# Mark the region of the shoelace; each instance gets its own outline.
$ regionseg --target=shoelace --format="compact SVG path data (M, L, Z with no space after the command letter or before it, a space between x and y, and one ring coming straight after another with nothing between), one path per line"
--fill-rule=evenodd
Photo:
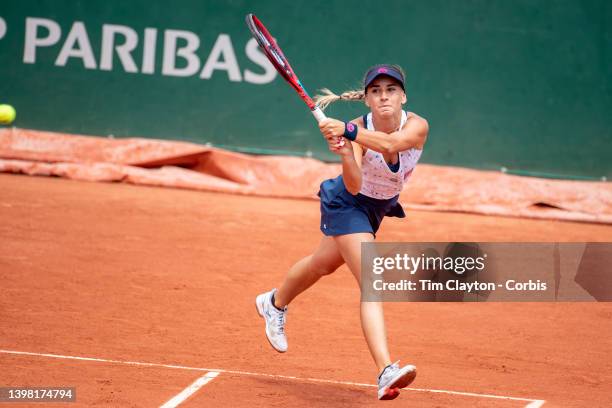
M282 313L278 313L276 318L277 320L278 333L280 334L284 334L284 330L285 314L281 312Z

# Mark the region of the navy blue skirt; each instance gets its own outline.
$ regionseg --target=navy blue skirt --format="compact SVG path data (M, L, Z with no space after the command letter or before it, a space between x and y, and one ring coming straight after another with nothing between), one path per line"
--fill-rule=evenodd
M352 195L346 189L341 175L333 179L326 180L321 184L319 193L321 213L321 230L325 236L334 236L367 232L375 235L382 221L385 216L404 218L405 213L398 201L398 196L385 200L375 199L362 194Z

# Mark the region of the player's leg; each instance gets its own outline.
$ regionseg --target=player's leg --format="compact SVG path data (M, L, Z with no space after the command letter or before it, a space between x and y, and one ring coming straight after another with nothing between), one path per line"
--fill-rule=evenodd
M267 338L273 348L280 352L285 352L288 347L284 328L288 304L297 296L311 286L323 276L333 272L345 262L339 252L335 241L329 237L323 237L319 246L315 252L299 261L290 268L281 287L259 295L256 299L257 312L264 318Z
M361 302L360 309L361 325L368 347L377 367L381 371L391 363L387 343L383 306L381 302ZM357 233L334 237L338 245L339 250L343 258L359 284L361 281L361 242L374 242L374 237L369 233Z
M275 304L278 308L282 308L289 304L292 300L315 283L322 277L332 273L345 262L339 251L336 243L332 237L324 236L321 241L319 246L314 253L302 259L291 267L285 277L284 281L274 296Z
M398 363L391 364L387 342L383 308L382 302L362 302L360 304L360 313L362 329L370 352L380 373L378 380L378 399L393 399L399 395L399 388L405 387L413 381L416 375L416 367L409 365L400 368ZM335 237L340 253L359 284L361 284L361 242L374 242L374 237L368 233L357 233L344 235Z

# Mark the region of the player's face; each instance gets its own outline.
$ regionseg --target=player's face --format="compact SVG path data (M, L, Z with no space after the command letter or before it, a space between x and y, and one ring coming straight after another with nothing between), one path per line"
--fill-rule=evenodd
M392 116L401 111L403 105L406 101L406 95L402 88L397 81L389 77L381 76L374 80L368 88L365 98L366 105L378 116Z

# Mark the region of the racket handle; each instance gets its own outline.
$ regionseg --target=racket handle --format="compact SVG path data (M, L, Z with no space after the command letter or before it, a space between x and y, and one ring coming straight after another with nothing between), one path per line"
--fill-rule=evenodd
M319 122L327 118L326 116L321 109L317 106L311 111L317 122ZM344 146L345 142L344 138L342 137L339 142L338 146Z
M322 120L326 119L326 116L321 109L317 106L315 106L315 108L311 111L313 115L317 121L318 122L322 121Z

